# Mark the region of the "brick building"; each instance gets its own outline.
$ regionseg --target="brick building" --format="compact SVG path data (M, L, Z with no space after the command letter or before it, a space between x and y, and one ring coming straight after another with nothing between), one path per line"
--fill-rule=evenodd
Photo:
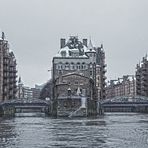
M17 92L17 98L22 99L26 98L27 99L39 99L40 94L41 90L42 87L37 85L36 84L34 88L32 88L25 86L24 85L21 79L21 77L19 77L18 85Z
M61 49L59 50L58 54L53 57L53 62L52 60L53 65L52 76L54 88L55 87L59 88L53 91L53 98L62 98L63 93L66 97L68 95L67 93L71 91L71 97L72 95L74 99L77 91L78 93L79 91L79 96L84 96L89 100L94 99L92 100L104 99L105 97L105 78L106 80L105 74L106 70L105 69L106 65L105 64L105 54L103 50L103 46L99 47L94 47L90 39L89 44L86 38L81 41L79 40L77 36L70 36L69 40L66 41L66 39L61 39L61 43L60 45ZM65 83L61 82L64 80L67 82ZM91 93L91 89L93 89L93 93ZM62 90L59 94L59 89ZM66 79L69 79L69 81L67 80ZM74 106L77 107L79 106Z
M90 39L89 44L86 42L88 42L87 39L83 39L81 43L81 40L80 42L77 36L70 36L69 40L67 42L66 39L61 39L61 43L60 46L61 48L57 55L53 57L53 72L52 70L53 79L55 79L59 77L60 75L64 75L69 73L76 72L81 74L85 76L86 77L91 78L94 82L95 87L96 85L97 90L97 94L99 99L105 99L105 87L106 83L105 82L106 78L105 75L106 71L105 66L106 68L105 59L105 55L102 44L101 47L94 47Z
M58 101L58 111L67 111L67 112L68 114L71 112L68 112L70 109L70 111L74 111L81 107L82 103L82 97L85 98L92 100L94 100L95 96L95 90L93 86L94 86L93 81L87 77L84 76L78 73L74 72L75 73L71 73L63 75L56 79L56 86L55 90L56 94L55 98L56 97ZM85 102L85 105L82 106L87 106L88 102Z
M142 62L139 64L137 64L136 77L136 91L137 95L142 96L148 97L148 59L147 54L144 58L143 56Z
M5 37L4 33L2 31L2 36L0 38L0 101L8 100L11 99L15 99L16 97L17 88L16 83L17 72L16 67L16 60L14 54L9 48L9 44Z
M109 99L116 97L122 97L120 96L130 97L134 97L136 94L136 83L134 75L128 76L130 75L126 75L126 76L121 77L123 78L119 78L116 80L110 80L110 82L108 86L106 88L106 98Z

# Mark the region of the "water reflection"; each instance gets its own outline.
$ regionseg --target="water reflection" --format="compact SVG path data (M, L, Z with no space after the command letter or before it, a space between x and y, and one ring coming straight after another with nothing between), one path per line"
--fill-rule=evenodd
M69 148L70 147L74 148L78 147L99 148L97 147L104 148L116 148L114 147L125 148L129 147L132 148L148 148L148 116L147 114L132 114L116 113L114 114L112 113L98 118L75 118L67 119L69 118L63 119L64 118L56 119L52 119L48 117L42 116L34 117L36 116L30 117L18 117L10 119L0 119L0 148L58 148L65 147Z
M17 134L15 131L15 125L12 123L13 124L9 124L9 121L11 120L13 123L13 119L11 119L13 118L9 119L0 118L0 148L2 147L3 148L7 147L6 148L12 145L13 145L13 139L17 138L16 137L16 133Z

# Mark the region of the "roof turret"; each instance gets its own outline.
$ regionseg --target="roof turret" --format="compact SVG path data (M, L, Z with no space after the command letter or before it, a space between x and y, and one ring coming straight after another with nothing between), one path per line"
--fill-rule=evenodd
M67 41L64 47L60 49L60 50L56 56L65 57L78 56L76 57L82 56L86 56L85 54L87 47L80 41L79 40L77 36L70 36L69 40Z
M93 52L94 53L96 53L96 52L93 46L91 39L90 39L88 47L86 53L92 52L91 53Z

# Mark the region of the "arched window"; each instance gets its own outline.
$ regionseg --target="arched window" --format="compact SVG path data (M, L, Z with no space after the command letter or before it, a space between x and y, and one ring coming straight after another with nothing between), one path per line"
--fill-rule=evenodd
M70 66L72 71L73 70L75 69L75 66L73 62L72 62Z
M93 67L91 62L90 64L90 68L92 68Z
M81 69L85 70L86 69L86 65L84 61L81 66Z
M65 70L69 70L70 66L68 62L66 62L65 65Z
M62 70L63 68L63 66L61 65L63 65L61 61L60 63L58 63L56 67L57 67L58 70Z
M62 67L63 63L61 62L56 65L56 69L61 70L62 70Z
M81 69L80 64L78 61L77 65L77 69Z

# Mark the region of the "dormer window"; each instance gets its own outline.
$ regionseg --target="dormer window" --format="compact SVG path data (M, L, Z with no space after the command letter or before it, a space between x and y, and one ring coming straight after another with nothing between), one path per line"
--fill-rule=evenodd
M66 51L62 51L61 54L62 57L66 57Z

